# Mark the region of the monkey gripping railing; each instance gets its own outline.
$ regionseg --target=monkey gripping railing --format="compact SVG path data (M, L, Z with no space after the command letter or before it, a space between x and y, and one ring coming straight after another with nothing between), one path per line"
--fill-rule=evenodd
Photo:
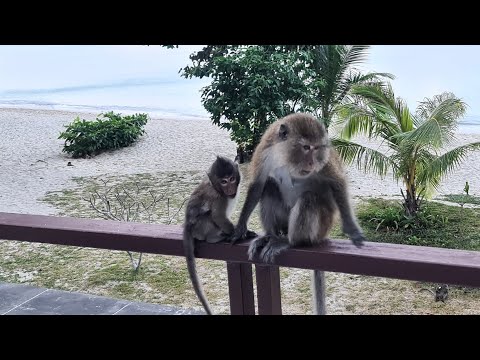
M447 284L480 287L480 252L427 247L368 242L361 248L357 248L349 241L332 239L328 245L316 248L305 248L291 249L278 256L275 265L255 264L258 314L281 314L281 299L279 266L316 270L316 276L324 271L339 272L400 279L443 283ZM137 223L49 216L6 213L0 213L0 239L75 246L179 256L183 256L182 232L180 226ZM198 247L198 257L226 261L227 265L231 314L255 314L252 268L252 264L247 257L247 243L232 245L219 243L215 244L202 243Z

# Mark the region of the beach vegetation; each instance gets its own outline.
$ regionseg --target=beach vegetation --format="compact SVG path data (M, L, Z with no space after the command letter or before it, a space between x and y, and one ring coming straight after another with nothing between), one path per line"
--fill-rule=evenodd
M367 238L371 241L447 248L469 250L480 250L480 223L478 219L480 214L479 209L471 208L463 208L427 200L415 216L406 215L402 204L394 200L369 198L361 202L356 210L357 216Z
M403 199L404 214L408 217L418 215L423 199L431 198L441 181L463 161L469 152L480 149L480 142L470 143L445 151L446 147L455 144L455 133L459 120L465 113L467 105L453 94L445 92L432 98L425 98L418 106L415 113L411 112L403 99L396 97L390 84L385 85L372 84L353 86L352 95L361 95L353 103L343 105L341 110L342 120L340 133L332 141L344 161L349 164L356 162L358 167L366 171L372 171L384 177L390 169L395 179L403 182L404 188L401 192ZM356 135L366 135L369 139L378 138L389 148L386 153L351 140Z
M148 120L148 114L137 114L125 116L115 113L112 111L100 115L93 121L82 120L78 117L71 123L65 126L66 130L60 133L59 138L65 140L62 151L71 154L73 158L93 156L105 151L129 146L135 142L139 137L145 133L144 127Z

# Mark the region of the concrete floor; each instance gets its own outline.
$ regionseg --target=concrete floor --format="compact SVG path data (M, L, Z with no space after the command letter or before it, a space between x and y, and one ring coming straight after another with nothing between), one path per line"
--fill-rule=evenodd
M73 292L34 287L35 286L4 283L0 283L0 314L3 315L200 315L205 314L200 311L189 309L184 309L147 303L135 302Z

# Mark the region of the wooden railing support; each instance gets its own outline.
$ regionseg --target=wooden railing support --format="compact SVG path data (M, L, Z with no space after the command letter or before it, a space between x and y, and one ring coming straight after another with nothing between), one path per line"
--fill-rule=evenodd
M255 264L256 274L257 293L258 305L258 315L282 315L281 302L281 295L279 266L270 266Z
M229 292L231 315L255 315L255 309L253 283L252 266L253 265L246 263L227 262Z

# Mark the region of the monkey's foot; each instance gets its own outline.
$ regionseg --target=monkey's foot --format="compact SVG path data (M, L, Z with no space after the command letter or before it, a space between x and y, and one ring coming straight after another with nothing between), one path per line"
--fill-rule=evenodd
M269 235L259 237L251 242L248 251L248 256L249 260L253 260L253 259L258 252L265 247L269 240Z
M272 237L270 240L264 247L260 254L260 258L266 263L273 263L276 256L278 255L289 248L290 248L290 244L289 243L277 238Z
M261 237L260 237L253 241L251 243L248 250L249 260L253 260L253 259L258 253L258 256L263 262L268 263L273 263L276 256L291 246L286 240L273 235L266 235Z
M363 242L367 240L366 239L362 233L356 233L358 234L354 234L351 238L351 240L355 246L359 247L359 248L363 246L364 245Z

